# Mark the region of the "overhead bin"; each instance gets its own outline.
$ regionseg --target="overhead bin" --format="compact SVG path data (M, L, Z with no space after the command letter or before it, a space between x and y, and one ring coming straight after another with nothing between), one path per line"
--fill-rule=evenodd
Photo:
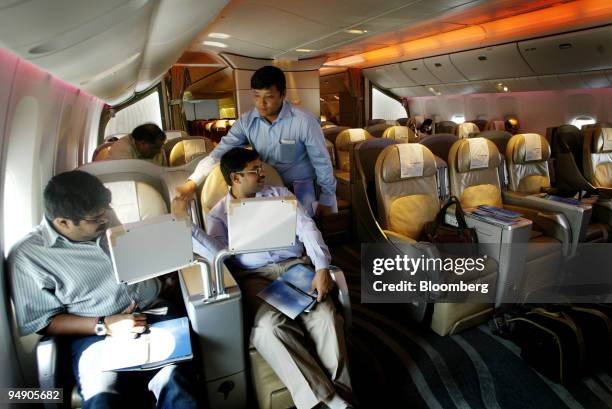
M601 88L608 87L612 86L612 84L606 75L606 71L594 71L592 72L584 72L580 73L583 80L589 88Z
M434 94L426 88L428 87L420 86L413 87L405 87L395 88L389 89L392 93L400 97L414 97L431 96Z
M612 25L578 32L518 42L519 51L533 70L539 74L546 74L574 72L612 68Z
M401 70L399 64L393 64L367 69L363 71L365 76L371 81L384 88L391 89L389 88L407 87L417 85L412 79Z
M572 73L568 74L561 74L557 76L562 88L573 89L577 89L588 88L587 84L584 81L579 73Z
M434 76L438 79L440 83L450 83L467 81L467 78L458 71L453 65L448 55L444 55L440 56L427 58L423 60L425 65Z
M515 43L513 43L454 53L450 55L450 59L456 69L460 71L467 79L473 81L478 80L517 77L532 75L534 73L525 62L521 56Z
M401 69L416 83L420 85L424 85L437 84L441 82L429 71L425 65L423 59L416 60L403 62L399 64Z

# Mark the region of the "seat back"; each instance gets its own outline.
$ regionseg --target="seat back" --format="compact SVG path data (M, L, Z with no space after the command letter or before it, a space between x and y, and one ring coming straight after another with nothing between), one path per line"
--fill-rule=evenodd
M475 119L467 121L473 123L479 128L479 131L485 131L488 123L490 121L483 119Z
M548 163L551 152L549 144L543 136L533 133L527 134L518 134L513 136L508 143L506 153L506 161L508 172L509 183L508 187L510 191L531 194L539 193L544 189L551 187Z
M452 195L456 196L464 207L475 207L482 204L502 207L501 186L498 170L501 161L499 153L494 143L484 138L469 138L459 140L451 147L448 160Z
M339 133L335 141L337 168L342 171L350 172L350 145L351 145L373 138L367 130L360 128L354 128L352 129L346 129Z
M448 155L451 147L458 139L457 135L451 134L436 134L427 136L419 141L419 143L425 146L436 156L440 158L445 161L448 161Z
M456 132L459 139L468 138L470 134L479 132L480 131L479 127L475 124L470 122L465 122L463 123L458 125L457 127L457 131Z
M435 124L434 133L437 134L456 134L457 125L455 122L451 121L440 121L442 122L438 122Z
M504 131L505 129L505 125L504 121L498 120L493 120L489 121L486 127L486 130L499 130Z
M413 131L409 128L405 126L391 126L384 131L381 138L386 138L393 139L400 143L412 143L416 142L416 137Z
M209 153L213 150L213 144L210 139L202 137L188 137L186 138L180 138L168 142L169 147L164 146L164 150L170 149L169 156L169 166L180 166L191 161L196 157Z
M386 147L380 154L377 160L375 170L375 177L378 206L378 220L383 228L400 234L413 240L418 240L422 229L425 224L435 218L439 209L439 204L436 177L437 170L434 156L431 151L421 144L398 144Z
M330 141L334 146L338 135L343 131L349 129L349 127L341 126L333 126L335 127L331 127L322 129L323 134L326 140Z
M368 125L365 129L366 130L374 137L378 138L382 137L383 134L386 129L390 127L389 123L388 125L383 119L383 123L377 123L372 125Z
M332 165L335 169L336 165L336 157L334 144L327 139L325 139L325 145L330 157L332 164Z
M165 132L164 130L166 137L166 141L170 141L179 138L185 138L189 137L188 133L186 131L180 130L166 130Z
M109 154L111 147L114 142L114 141L110 142L107 142L97 147L94 152L92 156L92 162L101 161L106 160Z
M569 153L573 156L579 172L583 173L582 143L583 141L581 131L576 126L567 124L552 128L551 127L549 132L551 149L551 157L556 158L562 153Z
M395 121L401 126L407 126L409 119L408 117L401 117L403 118L399 118Z
M219 165L216 165L206 178L201 193L201 201L203 220L206 221L207 216L210 211L216 204L220 200L226 195L229 189L227 184L224 179ZM282 179L276 170L271 166L265 163L264 162L263 167L266 174L266 178L265 182L267 185L280 186L284 186Z
M475 134L470 137L481 137L487 139L491 141L495 144L498 149L499 153L505 154L508 142L513 135L504 130L489 130L481 132Z
M386 122L386 120L384 119L369 119L367 122L367 126L370 126L380 124L385 124Z
M596 128L591 132L586 132L583 144L583 160L585 177L596 187L612 188L612 128L601 128Z

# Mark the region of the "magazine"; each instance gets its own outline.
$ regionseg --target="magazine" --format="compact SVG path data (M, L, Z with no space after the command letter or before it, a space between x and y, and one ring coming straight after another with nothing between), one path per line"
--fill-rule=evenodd
M516 219L522 216L522 214L508 210L492 206L486 205L479 205L478 208L487 212L494 214L494 215L512 219Z
M282 276L275 280L258 294L259 297L277 309L288 317L294 319L304 311L308 312L316 304L317 294L310 291L315 273L313 270L299 263L287 270Z
M543 197L546 199L571 205L579 206L583 205L583 203L576 199L563 197L547 194Z
M187 316L174 319L156 322L150 325L146 332L133 339L107 336L100 344L102 349L101 354L103 358L103 370L108 371L127 371L156 369L172 363L193 359L189 328L189 322Z

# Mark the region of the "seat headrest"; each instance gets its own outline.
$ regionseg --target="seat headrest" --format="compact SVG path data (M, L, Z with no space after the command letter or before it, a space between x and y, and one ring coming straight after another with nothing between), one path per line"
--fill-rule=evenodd
M512 159L515 164L522 164L542 162L546 161L550 158L551 154L550 146L545 138L539 134L531 133L526 134L517 134L512 137L508 145L512 151Z
M429 149L420 144L412 143L406 143L402 144L398 144L385 148L381 154L382 166L382 178L384 182L390 183L412 178L424 177L435 175L437 171L435 158Z
M368 131L364 129L360 128L354 128L350 129L346 129L340 132L337 137L335 143L336 148L340 149L345 148L352 144L358 143L367 139L371 139L372 137Z
M479 127L475 124L470 122L465 122L457 126L457 135L460 139L467 138L470 134L474 133L478 133L480 131Z
M457 142L458 146L456 160L457 160L456 167L457 172L464 173L474 170L497 168L501 163L499 152L495 144L489 140L484 138L471 138L467 139L462 139Z
M384 138L389 138L398 140L406 142L411 142L415 139L413 133L407 126L393 126L386 129L385 130L382 136Z
M592 153L607 153L612 152L612 128L597 128L594 133L591 148Z
M227 120L218 120L214 122L214 125L215 129L221 130L222 129L226 129L228 122Z

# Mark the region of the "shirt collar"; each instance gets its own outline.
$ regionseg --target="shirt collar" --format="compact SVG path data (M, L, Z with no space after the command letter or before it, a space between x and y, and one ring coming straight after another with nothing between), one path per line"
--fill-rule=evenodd
M56 231L51 222L45 216L41 224L41 229L44 242L46 247L52 247L57 241L60 237L64 237Z
M277 118L274 122L276 122L282 119L290 117L293 115L292 111L292 107L290 103L285 99L283 100L283 104ZM253 122L254 120L258 119L265 120L256 108L253 108L253 114L249 122L249 127Z

